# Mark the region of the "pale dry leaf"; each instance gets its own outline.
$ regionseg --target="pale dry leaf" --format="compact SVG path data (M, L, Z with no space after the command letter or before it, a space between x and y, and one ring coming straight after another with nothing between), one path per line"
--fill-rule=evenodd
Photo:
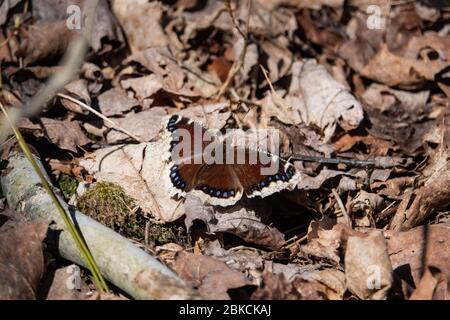
M143 211L149 213L162 222L168 222L176 220L184 214L184 207L176 200L170 197L167 190L166 179L169 183L168 176L168 169L166 164L162 157L168 150L166 142L161 140L156 142L132 145L119 145L98 150L81 161L80 164L99 181L106 181L115 183L123 187L128 196L134 198Z
M104 0L99 0L95 11L94 24L89 40L90 46L97 52L98 52L105 48L104 43L109 41L109 43L115 41L122 44L124 41L122 31L110 9L108 1ZM90 0L61 0L57 1L49 0L40 0L33 4L32 14L36 20L47 21L62 21L64 29L69 30L66 25L67 21L68 13L67 9L72 5L77 5L81 10L81 14L82 18L87 15L86 8L90 8ZM54 32L56 33L50 35L59 38L58 41L63 40L65 34L63 29Z
M163 83L163 79L159 76L155 74L151 74L149 75L135 78L131 78L124 80L120 82L121 86L125 89L129 89L133 90L136 95L136 97L139 101L143 101L144 99L149 98L160 90L164 87Z
M192 119L196 120L200 122L205 126L211 129L221 129L225 126L227 119L231 116L230 107L230 102L220 102L220 103L201 105L196 105L194 104L189 108L178 111L177 114Z
M160 107L153 107L153 108L135 113L136 112L129 112L122 118L114 119L115 123L120 127L132 133L143 141L149 141L157 137L161 129L162 118L167 115L165 109ZM108 143L116 143L130 138L129 136L119 130L111 129L106 136ZM107 122L105 126L109 126Z
M86 300L92 297L92 293L88 286L83 280L80 275L80 270L78 266L74 265L69 266L60 268L56 270L50 274L46 275L44 281L51 281L49 288L47 293L46 300Z
M393 282L393 272L391 262L389 258L386 241L381 231L376 230L371 232L367 237L357 237L349 236L345 253L345 271L347 287L353 293L361 299L373 299L375 300L386 299Z
M328 73L326 69L314 60L310 59L298 63L294 63L293 70L293 75L294 79L289 90L289 94L298 96L302 98L304 105L304 109L300 107L301 116L309 125L313 124L322 129L324 137L323 138L326 143L333 135L338 125L345 130L350 130L358 127L363 118L363 110L359 101Z
M416 288L408 300L448 300L449 296L448 285L446 276L438 269L434 267L427 267L423 276Z

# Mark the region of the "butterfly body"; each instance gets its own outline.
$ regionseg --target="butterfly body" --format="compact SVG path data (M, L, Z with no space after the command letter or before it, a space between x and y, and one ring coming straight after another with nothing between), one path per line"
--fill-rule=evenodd
M298 184L299 174L293 165L277 156L255 148L239 146L230 146L227 136L222 136L211 130L206 129L199 122L177 115L172 115L167 118L164 123L165 136L167 140L168 150L163 158L168 162L166 173L169 194L173 196L178 195L184 197L188 191L201 199L206 203L221 206L229 206L234 204L244 196L251 198L257 196L264 197L285 189L292 190Z

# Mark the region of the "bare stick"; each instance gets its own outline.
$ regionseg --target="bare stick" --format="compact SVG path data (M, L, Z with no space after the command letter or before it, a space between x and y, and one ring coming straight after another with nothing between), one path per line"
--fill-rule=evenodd
M351 229L351 220L347 211L338 193L337 193L336 189L333 188L332 191L333 194L344 217L346 221L346 223Z
M218 101L223 95L228 88L232 80L243 65L247 49L248 42L247 37L241 30L238 25L235 19L230 5L230 1L225 1L225 4L230 15L232 21L235 27L244 40L244 45L242 49L241 53L238 59L233 64L224 83L222 85L214 101ZM248 34L250 14L251 14L251 9L252 1L248 0L248 12L246 24L246 33Z
M199 299L198 293L185 283L172 271L152 256L148 254L124 237L73 208L69 208L61 196L56 195L64 209L71 212L71 217L82 234L88 246L95 257L101 272L109 281L136 299ZM65 225L48 194L42 186L39 178L31 165L23 154L12 152L8 159L8 170L0 177L3 191L10 207L21 211L31 220L53 221L51 234L56 237L58 254L62 257L75 263L87 267L86 263L76 246ZM36 157L36 161L44 173L41 162ZM49 177L45 175L48 182Z
M58 92L57 96L71 101L86 109L97 116L104 120L104 121L108 123L115 129L124 133L135 140L141 143L145 143L145 141L144 141L138 137L127 130L123 128L110 119L106 117L88 105L72 97L65 94L59 93Z
M288 159L296 161L315 162L327 164L345 164L350 165L356 167L368 167L375 166L376 164L375 160L358 160L354 159L334 158L327 158L315 156L297 155L292 156Z

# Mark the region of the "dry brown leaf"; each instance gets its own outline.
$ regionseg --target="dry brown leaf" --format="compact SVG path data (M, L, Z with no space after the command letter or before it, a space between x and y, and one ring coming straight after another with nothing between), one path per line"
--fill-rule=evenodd
M435 75L448 66L450 62L438 60L426 61L398 56L390 52L386 45L382 45L379 51L361 71L361 75L371 79L385 84L389 86L408 86L421 85L427 80L434 80Z
M116 19L110 10L108 1L104 0L99 0L96 8L94 20L94 27L90 36L89 43L92 48L97 52L104 49L104 43L115 41L122 44L124 41L120 26L117 24ZM58 20L64 22L64 29L69 30L66 25L66 20L68 16L68 12L67 10L70 5L76 5L80 7L81 11L81 19L87 14L85 8L89 6L89 0L60 0L56 2L52 0L40 0L33 4L33 8L32 12L35 19L46 21L53 21ZM60 38L63 38L63 29L54 35Z
M423 171L425 180L423 186L405 195L396 212L390 224L390 229L400 231L409 229L418 225L430 216L434 212L447 208L450 201L450 191L448 187L450 184L450 166L449 162L450 156L450 150L444 147L433 154L431 165Z
M50 141L57 146L62 149L71 151L75 153L77 152L77 146L83 146L91 142L85 135L79 125L78 122L69 120L58 120L47 118L42 117L41 121L46 135Z
M417 288L428 266L438 268L443 274L447 280L450 279L450 229L449 225L442 224L436 225L429 225L417 227L408 231L402 232L386 231L385 236L387 237L388 249L393 268L396 275L411 286Z
M47 58L60 56L65 50L69 44L75 32L66 27L66 21L64 20L49 22L39 21L22 31L24 39L16 55L24 58L24 64L28 65L43 59Z
M213 300L228 300L230 298L227 292L229 289L233 289L252 284L242 273L231 269L224 263L211 257L184 252L179 252L176 256L174 268L177 273L181 278L195 287L198 287L199 291L203 298Z
M231 115L229 102L223 102L219 103L200 105L192 104L189 108L181 110L176 114L180 114L179 115L200 121L203 125L211 129L222 129L225 125L227 120Z
M254 250L243 248L239 250L232 250L234 249L225 250L220 244L218 240L214 240L214 241L206 243L202 248L202 253L208 256L212 256L217 259L224 262L228 266L232 268L240 271L250 275L254 278L263 270L264 266L264 261L260 253Z
M448 288L447 279L444 274L441 273L439 269L432 267L427 267L425 272L416 289L412 294L408 300L449 300L449 293Z
M362 233L351 229L342 223L334 224L327 220L325 223L311 223L311 228L308 233L308 243L300 247L301 253L309 256L324 259L334 264L338 265L342 262L341 255L346 246L347 240L350 236L358 237L361 238L366 236Z
M114 88L107 91L98 96L98 102L101 113L107 117L121 115L127 112L140 105L136 99L129 97L125 91L119 88Z
M76 98L89 105L91 104L91 99L88 90L87 85L87 81L83 79L79 79L71 82L64 87L67 92L75 96ZM61 98L61 102L64 107L73 112L86 115L90 112L78 104L64 98Z
M36 299L37 288L44 271L43 241L46 237L48 226L48 222L20 222L5 230L0 229L0 266L0 299Z
M112 9L119 22L124 30L126 36L131 49L134 52L140 51L152 47L164 45L168 43L167 37L164 32L161 25L161 20L163 15L164 5L159 2L153 2L149 3L144 0L137 1L112 1Z
M319 297L310 293L306 294L303 291L303 295L298 292L299 290L294 289L291 281L286 280L285 276L281 273L279 274L275 274L265 271L262 276L263 280L262 285L256 290L252 293L251 298L253 300L286 300L309 299L307 298L313 299ZM305 280L302 281L306 282Z
M333 135L338 125L345 130L355 129L363 119L363 111L361 105L352 94L345 89L341 84L331 77L325 68L314 60L307 60L301 63L294 63L293 67L293 79L289 91L289 95L295 95L302 98L304 107L298 106L302 118L308 124L318 126L323 132L325 142L327 142Z
M155 74L151 74L146 76L134 78L127 79L120 82L122 87L125 89L132 89L135 93L138 100L142 102L144 99L152 97L156 93L163 88L163 79Z
M47 293L46 300L84 300L92 298L92 293L89 288L80 276L79 271L79 267L75 265L71 265L66 267L60 268L56 270L50 275L48 274L45 276L43 281L45 282L45 278L52 280Z

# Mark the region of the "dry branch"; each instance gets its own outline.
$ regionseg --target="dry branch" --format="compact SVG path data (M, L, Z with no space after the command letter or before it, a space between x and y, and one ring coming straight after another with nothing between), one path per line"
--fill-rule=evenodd
M122 236L78 211L68 207L61 197L59 198L65 209L70 211L74 223L79 228L103 275L111 282L134 298L139 299L193 299L198 298L197 293L183 282L175 273ZM8 166L1 178L1 184L9 206L23 212L29 219L36 220L53 221L51 230L57 230L58 236L58 252L60 256L81 265L86 266L83 258L66 228L51 199L39 182L39 178L24 155L12 152L8 159ZM42 170L44 170L38 158L36 158Z

